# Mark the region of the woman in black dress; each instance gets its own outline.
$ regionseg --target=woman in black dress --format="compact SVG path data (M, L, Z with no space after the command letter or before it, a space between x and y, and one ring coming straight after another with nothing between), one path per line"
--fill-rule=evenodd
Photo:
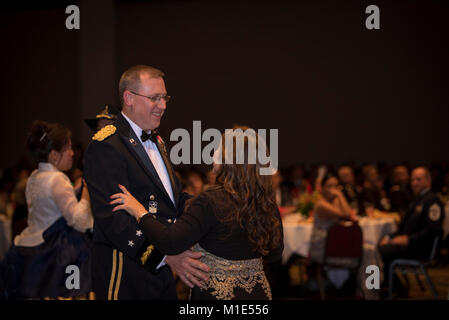
M175 223L169 224L163 221L159 221L157 213L149 213L123 186L119 186L123 192L111 196L113 205L118 204L113 211L124 209L137 219L143 232L151 243L166 255L178 254L190 248L203 254L201 260L210 267L208 282L203 282L203 288L194 287L191 293L191 299L272 299L271 290L263 269L263 260L270 262L277 260L281 257L283 249L283 233L280 215L274 197L271 185L271 175L261 175L259 170L264 168L260 163L251 164L248 148L248 144L262 145L255 132L249 135L237 134L226 140L223 135L221 146L214 155L214 169L217 174L217 184L191 200L184 213L178 217ZM244 141L244 164L236 164L236 147L229 147L229 141L241 137ZM233 164L225 164L225 157L231 157ZM196 276L190 273L187 278Z

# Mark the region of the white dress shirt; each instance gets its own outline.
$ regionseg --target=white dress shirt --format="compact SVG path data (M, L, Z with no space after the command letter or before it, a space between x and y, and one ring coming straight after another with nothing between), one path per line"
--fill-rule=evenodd
M122 112L122 114L129 123L134 132L144 147L151 161L157 172L160 179L161 180L166 191L173 203L175 203L172 188L167 170L164 163L156 144L152 141L148 140L144 142L141 139L142 132L143 130L136 124L131 120Z
M168 174L167 170L164 163L159 151L155 143L150 140L143 142L141 139L142 132L143 130L136 124L131 120L122 112L123 117L127 120L136 135L146 151L151 161L157 172L159 177L163 184L165 189L170 197L173 203L175 204L172 188ZM158 269L165 265L165 260L166 256L165 255L161 262L156 269Z
M28 210L28 226L21 233L15 237L14 242L15 246L23 246L30 247L39 245L44 242L43 233L56 221L63 216L67 222L68 225L81 232L83 232L93 227L93 217L91 211L89 202L85 199L77 200L74 189L68 177L51 164L46 162L42 162L38 164L38 169L33 171L27 182L25 193Z

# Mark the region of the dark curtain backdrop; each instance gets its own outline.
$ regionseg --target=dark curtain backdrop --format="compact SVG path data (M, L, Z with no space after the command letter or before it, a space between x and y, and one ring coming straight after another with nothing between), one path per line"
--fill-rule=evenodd
M121 73L133 64L146 64L155 66L165 71L167 89L174 99L168 106L161 128L167 140L172 129L180 128L192 129L192 120L202 120L202 128L230 128L235 124L245 124L255 128L279 128L279 158L281 166L299 163L329 162L334 164L352 160L358 162L449 162L448 53L448 6L445 1L352 1L248 2L226 1L213 3L190 1L102 1L71 1L81 8L81 30L66 30L65 25L65 3L51 3L45 6L31 5L18 7L13 1L3 1L0 22L3 43L0 51L1 85L0 167L8 167L17 163L25 152L25 138L32 119L63 122L73 130L73 141L87 146L91 133L82 120L99 112L103 103L118 103L117 84ZM380 6L381 30L370 31L365 28L365 9L370 3Z

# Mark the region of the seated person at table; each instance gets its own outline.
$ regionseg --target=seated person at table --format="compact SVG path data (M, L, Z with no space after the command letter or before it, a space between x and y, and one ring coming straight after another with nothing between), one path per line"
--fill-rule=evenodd
M423 167L418 167L413 170L411 180L411 187L416 198L410 205L401 224L397 233L384 237L379 244L379 251L382 257L384 263L385 277L384 285L388 285L388 274L389 266L394 259L401 258L429 259L435 237L441 235L442 231L442 224L445 214L444 209L437 195L431 191L431 176L429 170ZM400 289L401 293L405 293L396 277L394 287Z
M390 207L390 211L400 213L403 217L403 215L408 208L412 199L412 192L410 188L409 179L409 172L406 166L402 165L398 165L394 167L392 174L392 185L389 191Z
M284 184L288 187L293 196L293 197L297 197L308 190L309 184L306 178L305 177L305 171L302 165L296 165L289 168L289 169L287 173L286 180Z
M280 207L291 207L294 211L292 195L289 189L286 185L283 184L283 177L278 169L272 176L272 184L273 190L275 194L276 204Z
M341 191L338 188L338 181L336 176L328 172L321 180L321 191L319 199L315 205L314 210L314 225L312 235L309 255L312 262L322 263L324 258L327 234L328 230L337 222L340 220L355 220L352 214L352 210Z
M383 189L383 183L380 178L377 167L373 165L366 165L363 170L363 185L362 190L359 196L360 203L360 207L359 214L365 214L370 215L373 209L376 209L382 211L387 211L389 205L388 201L384 202L383 199L387 200L385 191Z
M340 181L342 188L342 192L351 208L358 210L358 204L359 200L358 197L359 197L354 174L353 168L347 165L342 165L338 170L338 177Z
M349 205L341 191L338 188L338 180L333 174L326 174L322 180L320 198L315 205L314 212L314 225L311 238L311 242L309 256L312 262L317 263L323 263L326 248L327 232L333 225L339 221L344 220L358 221L354 211ZM365 270L368 265L379 265L379 259L375 246L363 243L363 254L357 277L357 295L362 296L366 299L378 299L379 290L368 290L365 284L366 276Z

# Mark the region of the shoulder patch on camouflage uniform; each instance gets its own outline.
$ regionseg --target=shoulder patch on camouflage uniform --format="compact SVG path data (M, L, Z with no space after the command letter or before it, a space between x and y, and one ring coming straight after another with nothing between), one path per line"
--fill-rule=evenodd
M436 203L432 205L431 205L429 209L429 216L430 220L434 221L438 221L440 218L441 214L441 210L440 206Z
M98 131L92 138L92 140L101 141L102 141L112 135L116 132L116 127L113 125L108 125Z

